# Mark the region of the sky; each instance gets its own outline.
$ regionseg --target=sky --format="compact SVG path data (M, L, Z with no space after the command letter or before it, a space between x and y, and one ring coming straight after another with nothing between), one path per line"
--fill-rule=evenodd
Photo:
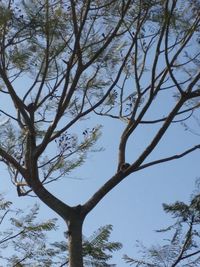
M129 266L122 260L124 254L137 258L138 252L136 245L136 240L142 241L147 246L156 244L162 241L162 235L154 232L155 230L169 226L172 222L171 217L163 212L162 203L172 203L177 200L184 201L188 201L192 192L194 189L195 181L199 176L199 151L194 152L181 159L148 168L137 172L130 175L125 179L105 197L85 219L83 231L85 236L89 236L101 226L108 224L113 224L113 230L111 239L122 243L123 247L119 252L115 253L112 262L121 267ZM105 148L100 152L90 153L85 164L71 173L63 179L57 182L47 185L47 189L69 205L76 205L85 203L116 171L117 166L118 148L121 133L126 125L124 122L102 117L94 116L89 120L84 121L74 129L79 133L84 129L99 124L103 124L102 135L96 146ZM199 136L185 130L181 123L172 124L172 125L149 159L156 159L182 152L190 147L199 143ZM17 193L10 181L8 173L5 166L0 165L1 189L0 191L6 193L7 198L13 201L17 207L26 207L36 201L41 204L40 217L41 220L50 217L57 217L57 215L36 198L24 197L17 198ZM160 124L156 125L144 125L139 128L128 143L127 162L132 163L143 150L150 141L153 135L160 126ZM164 116L169 107L164 94L156 103L150 114L151 119ZM58 222L60 228L57 232L52 232L50 240L63 239L63 231L67 231L66 226L61 218ZM0 104L10 109L10 102L1 99L4 103ZM191 125L200 133L198 126L192 119ZM29 81L25 77L22 84L17 85L25 87ZM147 75L145 79L150 79Z

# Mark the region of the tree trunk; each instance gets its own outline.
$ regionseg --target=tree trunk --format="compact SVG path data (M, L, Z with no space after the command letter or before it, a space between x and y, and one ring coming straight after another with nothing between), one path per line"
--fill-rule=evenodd
M82 232L83 218L82 218L76 214L76 216L71 217L69 221L68 222L68 237L69 255L69 267L83 267L83 263L82 244Z

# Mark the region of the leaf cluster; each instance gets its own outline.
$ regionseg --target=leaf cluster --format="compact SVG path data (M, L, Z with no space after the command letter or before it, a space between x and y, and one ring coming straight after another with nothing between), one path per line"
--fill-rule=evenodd
M200 262L200 238L199 231L200 215L200 211L199 207L200 203L199 192L195 194L193 194L189 204L179 201L172 204L163 204L164 211L170 214L175 221L175 223L164 229L157 230L157 232L167 235L167 240L166 237L163 241L164 245L154 245L149 248L146 247L141 244L139 246L141 250L141 259L130 258L129 256L125 255L124 258L125 262L137 267L154 267L152 266L161 267L166 266L173 267L177 266L186 267L186 266L195 267L199 266Z

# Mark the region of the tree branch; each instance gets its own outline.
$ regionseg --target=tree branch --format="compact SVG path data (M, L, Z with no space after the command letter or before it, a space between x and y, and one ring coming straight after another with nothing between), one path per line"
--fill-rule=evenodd
M0 156L5 159L5 160L11 164L20 172L22 176L26 177L27 176L27 172L26 172L25 168L24 168L16 161L14 157L13 157L9 154L3 149L0 146Z
M185 151L180 154L175 155L161 159L157 160L141 165L137 170L137 171L151 166L163 163L174 160L179 159L185 156L198 149L200 149L200 144L198 145L197 145Z

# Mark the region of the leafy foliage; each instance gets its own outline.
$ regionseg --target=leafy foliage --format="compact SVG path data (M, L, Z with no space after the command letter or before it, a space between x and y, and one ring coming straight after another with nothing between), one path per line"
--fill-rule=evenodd
M117 242L110 242L108 241L112 230L112 225L105 225L107 226L100 227L92 236L87 239L86 238L83 242L83 254L85 257L85 265L88 266L101 267L106 266L110 267L115 265L106 263L112 258L113 255L109 253L112 253L121 249L122 245L121 243Z
M0 235L0 255L1 263L4 263L4 266L45 266L51 266L55 263L52 257L55 253L48 245L47 239L47 235L49 232L57 229L56 223L57 219L50 219L42 222L38 222L38 218L39 206L36 204L31 208L28 209L28 211L13 208L13 203L5 200L4 196L1 193L0 206L0 224L1 228Z
M178 201L172 204L163 204L164 211L172 215L175 220L175 223L166 228L158 230L157 232L168 234L171 238L164 239L164 244L152 246L148 248L140 244L139 246L141 249L141 256L142 260L135 259L125 255L124 260L131 265L138 267L154 267L152 266L161 267L166 266L173 267L177 266L184 267L198 267L200 264L200 237L199 233L200 221L200 198L199 191L200 187L198 186L195 194L193 194L189 204L182 202Z

